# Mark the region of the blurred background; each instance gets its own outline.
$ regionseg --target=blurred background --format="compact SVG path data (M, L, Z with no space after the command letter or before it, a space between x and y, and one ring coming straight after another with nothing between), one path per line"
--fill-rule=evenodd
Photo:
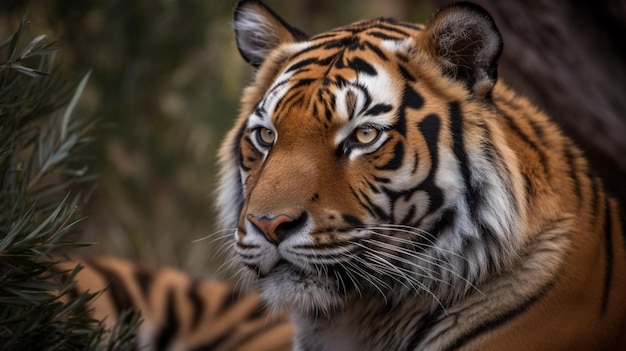
M97 244L81 250L83 254L106 254L130 258L150 264L161 264L179 267L195 275L215 275L223 260L223 243L213 224L213 194L216 182L216 153L222 137L236 117L241 90L252 78L253 72L238 55L231 26L232 11L237 1L181 0L32 0L28 1L2 0L0 4L0 38L5 38L15 31L23 15L27 21L25 37L30 38L43 34L58 42L61 49L55 59L61 70L78 81L87 71L92 71L88 87L81 101L81 113L94 114L103 124L93 145L91 164L100 175L86 209L88 217L83 223L82 239ZM307 0L303 1L268 0L264 1L284 18L308 33L316 33L363 18L390 16L409 21L425 22L444 1L378 0ZM610 70L611 91L618 91L617 98L608 102L576 100L583 105L606 104L617 115L626 110L623 97L624 71L623 49L624 5L621 0L607 0L607 12L594 21L614 32L616 42L600 31L588 41L614 49L604 56L597 50L571 54L566 45L567 41L556 36L552 52L558 57L616 57ZM537 96L536 101L541 102L542 72L536 67L541 58L531 57L532 64L524 66L522 56L533 52L533 43L513 43L513 51L505 43L504 70L516 84ZM533 10L549 14L546 27L537 26L523 9L500 12L495 7L489 10L501 15L495 20L513 35L521 33L530 25L554 36L572 29L558 22L559 12L549 0L538 1ZM609 173L623 180L626 163L608 158ZM563 68L564 77L580 77L588 87L594 81L575 68ZM624 136L626 113L605 130ZM567 7L567 11L593 15L575 0L576 8ZM619 25L615 27L605 18L616 11ZM572 84L556 85L559 94L567 96L567 90ZM547 45L549 36L533 35L540 45ZM547 77L555 72L553 66L543 72ZM612 97L600 88L602 98ZM567 21L581 23L575 16ZM616 151L622 156L626 147ZM567 61L558 59L559 67ZM228 279L229 271L220 274ZM555 90L553 84L543 88ZM580 111L574 103L571 109Z

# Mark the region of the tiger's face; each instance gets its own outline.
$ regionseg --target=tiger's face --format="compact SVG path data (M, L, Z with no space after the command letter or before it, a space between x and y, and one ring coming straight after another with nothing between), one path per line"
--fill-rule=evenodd
M509 151L484 142L485 133L498 133L489 129L489 96L496 79L494 66L501 49L500 38L490 22L459 23L474 17L454 14L434 19L428 27L383 19L355 23L309 38L283 21L258 1L243 1L234 15L238 44L243 57L258 69L256 81L245 91L239 122L227 137L221 151L222 172L219 198L223 225L235 229L236 251L242 263L257 275L265 298L272 304L305 313L331 313L353 297L371 294L394 300L410 294L429 296L436 303L452 302L480 283L481 277L506 265L506 254L516 247L516 185L507 169L498 169L487 158L504 157ZM482 56L483 67L468 66L463 55ZM449 33L455 24L474 29L471 35ZM481 249L487 231L490 250ZM488 204L489 197L498 198L498 204Z

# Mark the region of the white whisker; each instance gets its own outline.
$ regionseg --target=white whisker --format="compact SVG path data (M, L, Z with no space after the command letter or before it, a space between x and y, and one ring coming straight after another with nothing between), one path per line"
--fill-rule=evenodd
M352 261L345 261L348 265L355 268L351 271L360 276L365 280L370 283L370 285L374 287L381 295L386 303L388 302L386 294L383 291L374 281L375 281L382 286L387 290L390 290L391 288L388 284L376 277L370 274L363 270L360 266L356 264ZM361 263L365 263L362 259L357 256L353 256L353 260Z
M236 229L234 227L233 229L227 228L229 229L224 229L218 230L206 236L196 239L192 240L191 243L195 243L206 240L224 232L230 232L234 233ZM218 237L212 240L211 243L220 240L227 238L229 236L218 236Z
M388 261L381 257L371 252L366 252L367 257L372 261L370 265L379 268L388 274L392 279L400 284L406 288L411 290L418 291L413 285L410 286L406 285L406 282L414 282L411 278L398 267L392 264ZM395 278L397 276L402 279Z
M404 225L399 225L379 224L376 226L369 226L362 229L379 230L390 230L399 232L407 234L416 235L423 239L427 241L430 246L426 246L428 247L437 250L455 257L468 262L467 258L463 257L459 253L438 247L435 242L423 236L422 234L427 234L432 237L432 235L420 229ZM410 241L415 245L420 245L420 242ZM375 232L374 233L382 236L386 236L386 234ZM389 236L390 237L400 239L400 238Z
M425 275L420 273L419 271L424 271L430 273L438 273L438 271L432 269L427 267L421 266L413 262L401 257L392 254L384 251L374 251L378 254L384 255L390 258L395 259L408 265L414 267L418 269L417 271L406 270L409 272L424 278L428 278L439 283L448 285L450 286L451 284L439 278L434 277L432 274ZM369 242L375 246L383 243ZM392 245L391 248L395 248ZM455 272L449 271L453 273Z
M411 250L411 249L406 247L393 245L390 243L385 242L373 237L368 238L363 240L368 240L386 244L387 248L391 248L395 251L400 251L414 258L427 260L430 263L435 262L439 262L438 266L444 269L449 269L454 268L454 265L450 262L440 257L433 256L423 252ZM376 232L371 231L369 233L384 237L386 239L394 240L397 237L389 236ZM449 268L445 268L443 265L449 266ZM413 246L418 246L416 245L410 244L406 244ZM402 244L404 243L400 242Z
M420 260L426 261L431 265L438 268L443 272L447 272L460 279L473 289L481 294L483 294L473 283L454 270L436 262L442 262L447 264L451 263L430 256L425 254L412 251L406 248L392 245L391 244L370 239L365 239L364 242L383 248L401 252L410 257ZM426 271L427 272L438 273L437 271L431 268L425 267L400 257L383 252L378 253L389 255L394 258L415 267L420 270ZM451 283L435 277L429 274L428 276L423 276L431 279L431 280L451 286Z

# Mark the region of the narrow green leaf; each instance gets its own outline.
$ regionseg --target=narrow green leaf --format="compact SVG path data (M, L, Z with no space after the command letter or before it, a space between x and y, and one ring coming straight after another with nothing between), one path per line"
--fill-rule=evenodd
M37 236L45 228L55 219L56 219L61 210L65 207L65 204L69 196L69 193L61 202L53 212L34 230L26 236L24 240L29 240Z
M19 72L34 78L38 77L38 76L47 74L47 73L39 71L35 69L21 65L22 64L14 63L16 64L11 64L9 67Z
M44 39L46 38L46 34L42 34L36 37L22 49L20 56L20 59L23 59L27 57L31 54L33 49Z
M79 83L74 94L71 99L66 109L62 119L61 128L61 139L64 140L66 139L67 129L70 119L72 113L77 104L79 99L82 94L88 80L91 74L90 70L82 79Z

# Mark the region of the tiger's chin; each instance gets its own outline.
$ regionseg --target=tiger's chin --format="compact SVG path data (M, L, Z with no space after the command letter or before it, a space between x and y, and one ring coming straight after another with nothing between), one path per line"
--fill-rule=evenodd
M281 261L268 273L259 277L258 282L262 297L266 303L275 308L288 310L307 317L329 317L343 307L346 296L345 287L340 287L340 282L323 272L309 273L286 261Z

